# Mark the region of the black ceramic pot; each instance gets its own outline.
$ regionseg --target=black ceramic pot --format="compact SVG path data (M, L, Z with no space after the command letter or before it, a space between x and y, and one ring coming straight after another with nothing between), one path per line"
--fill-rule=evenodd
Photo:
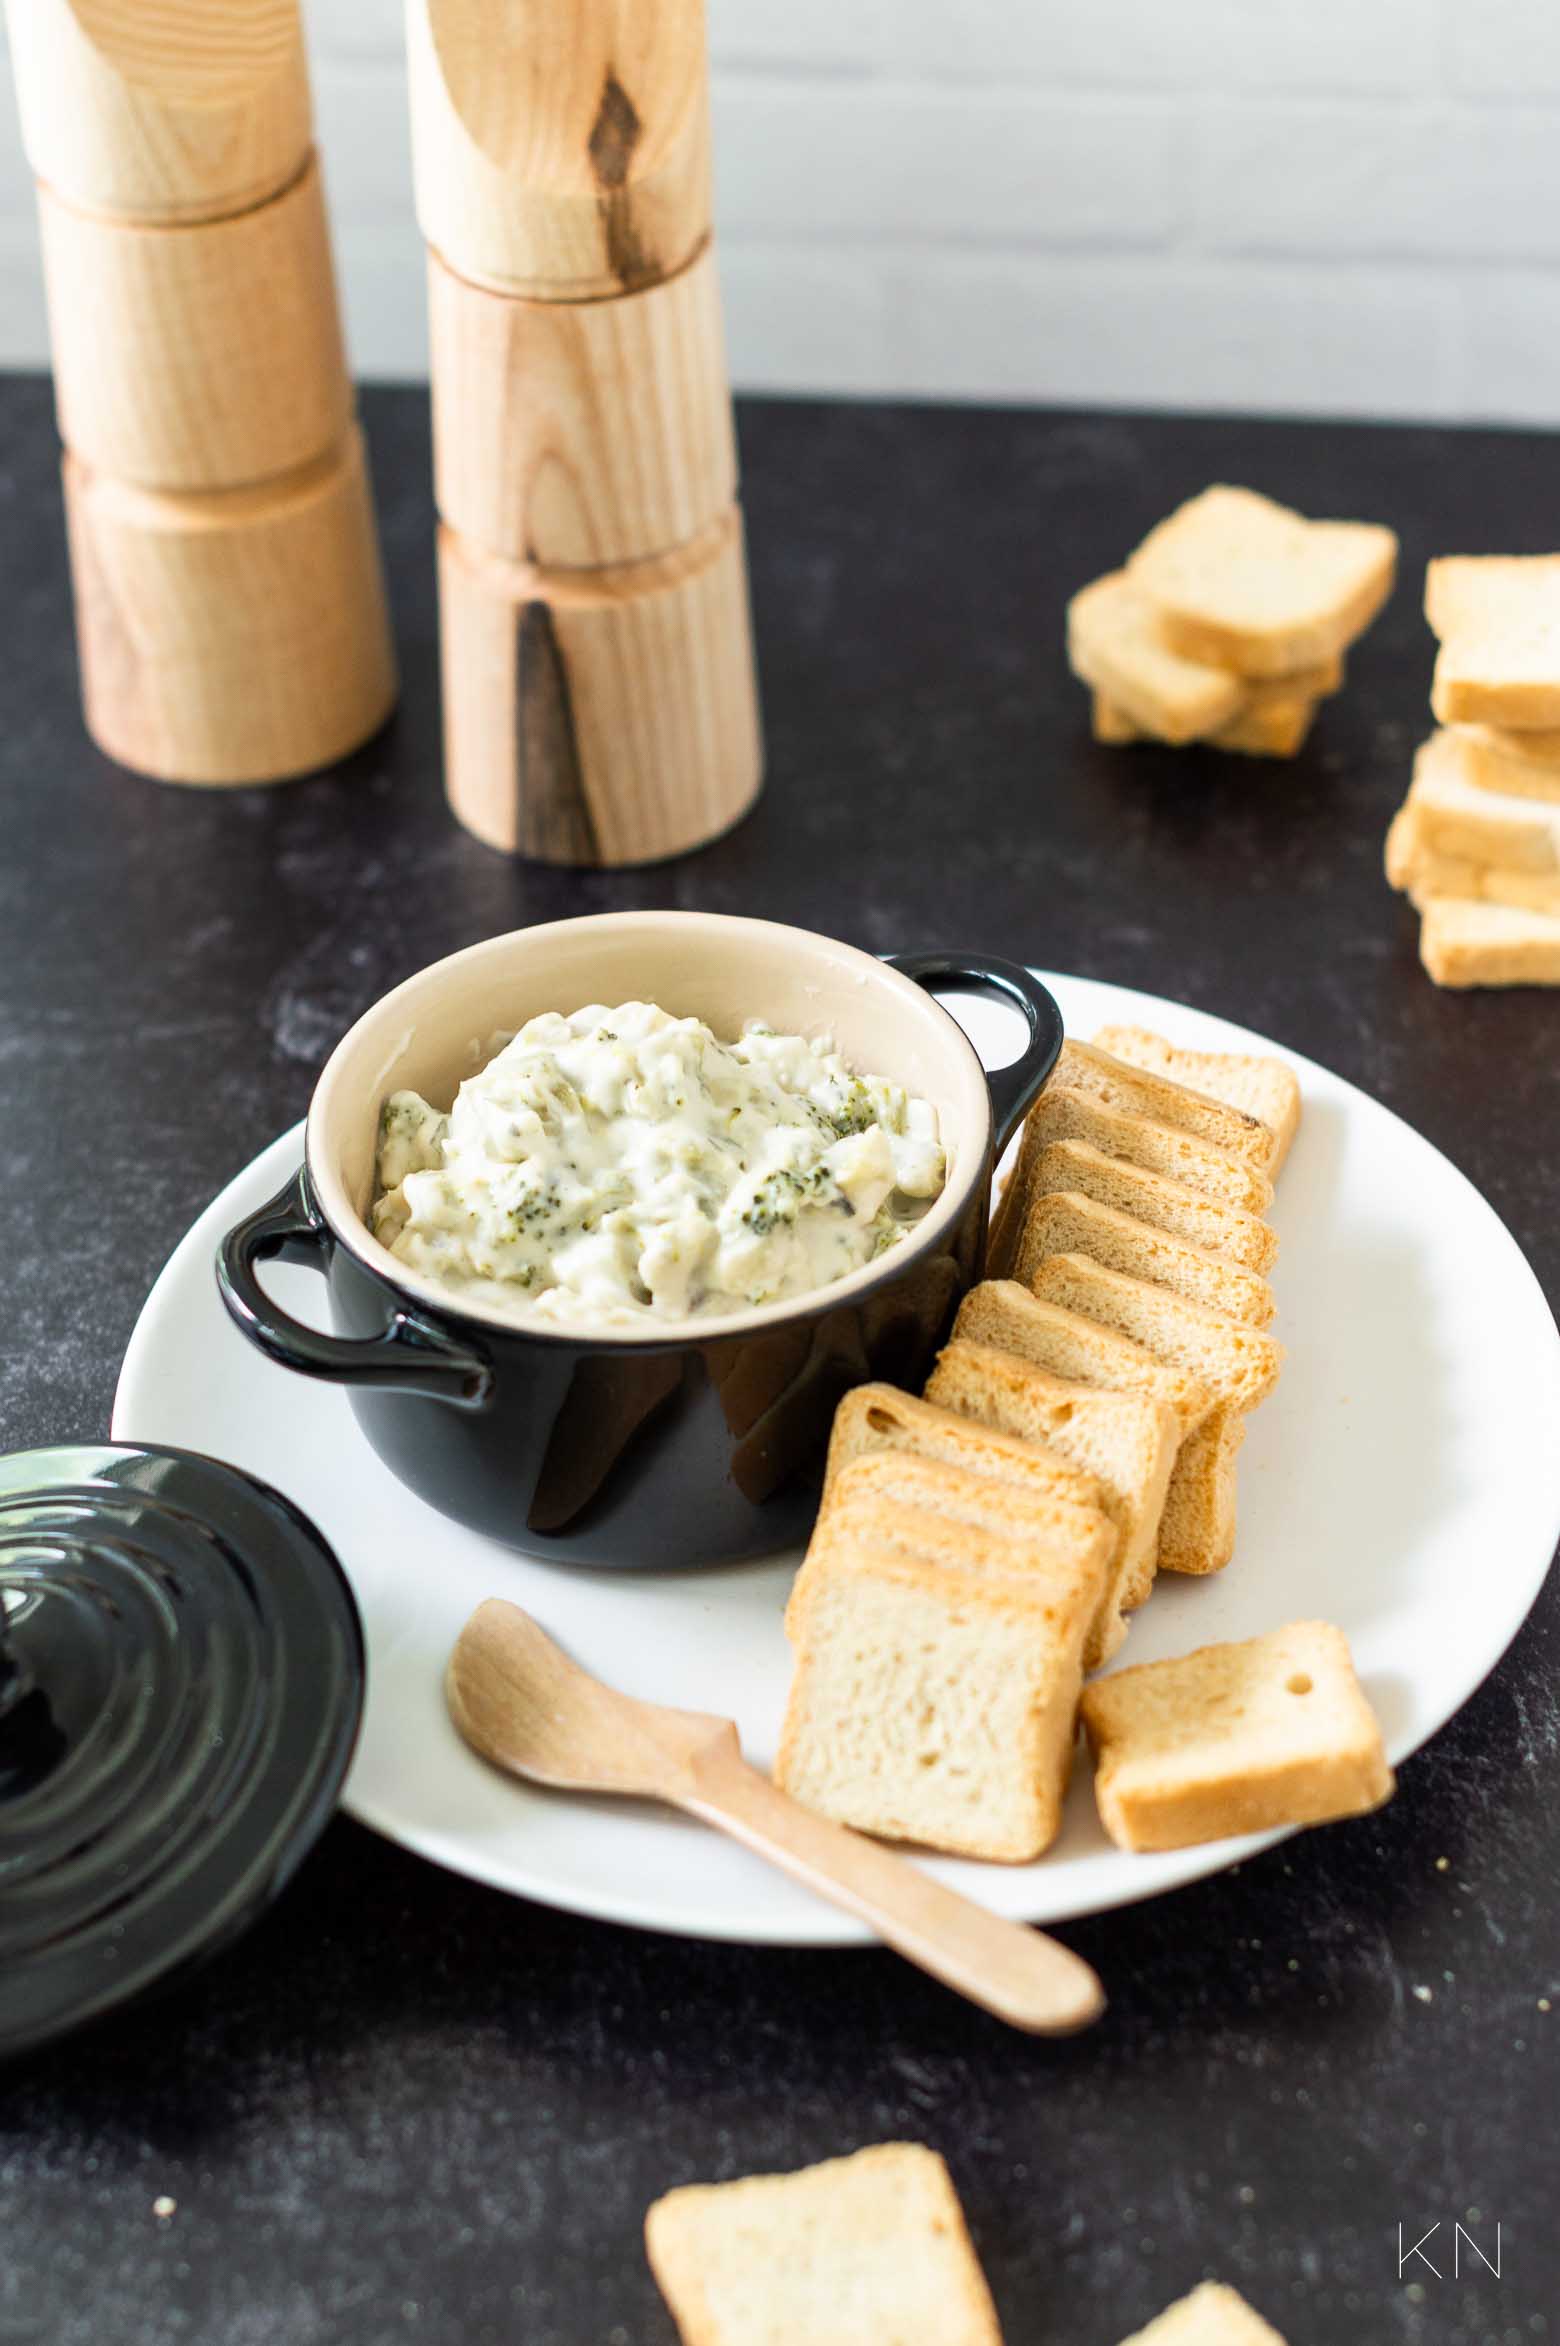
M628 913L545 925L479 944L408 979L361 1018L330 1057L310 1105L304 1166L280 1193L225 1236L217 1263L223 1300L241 1330L282 1367L347 1385L362 1430L391 1471L440 1511L521 1550L604 1567L685 1567L772 1551L802 1536L811 1521L834 1408L847 1388L871 1378L918 1390L981 1258L994 1160L1047 1080L1063 1041L1054 999L1022 968L978 954L909 954L888 965L840 942L769 923L687 913ZM884 1257L818 1293L715 1322L670 1322L651 1335L589 1334L463 1306L382 1248L368 1229L379 1107L390 1090L412 1087L442 1107L487 1054L488 1039L543 1011L645 999L731 1034L759 1016L781 1031L828 1032L851 1064L886 1075L936 1104L950 1168L946 1188L915 1232ZM927 988L995 992L1024 1012L1029 1036L1021 1058L988 1078L963 1031ZM274 1256L309 1263L327 1276L334 1334L317 1332L283 1312L260 1287L256 1266Z

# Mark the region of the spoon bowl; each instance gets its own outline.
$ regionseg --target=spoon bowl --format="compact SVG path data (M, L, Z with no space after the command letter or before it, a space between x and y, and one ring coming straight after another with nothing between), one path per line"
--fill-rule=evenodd
M654 1705L613 1690L579 1666L518 1606L492 1598L477 1608L458 1638L446 1675L447 1704L458 1731L478 1754L509 1773L550 1788L659 1799L721 1829L870 1925L899 1953L1009 2024L1035 2034L1070 2034L1100 2017L1105 1999L1095 1972L1062 1944L964 1899L886 1848L801 1806L744 1761L734 1723L718 1716Z

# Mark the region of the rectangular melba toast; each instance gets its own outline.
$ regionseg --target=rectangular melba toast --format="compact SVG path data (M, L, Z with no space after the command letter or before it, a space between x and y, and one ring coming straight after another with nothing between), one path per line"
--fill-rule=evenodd
M1475 860L1443 852L1424 839L1418 808L1406 803L1394 817L1386 839L1385 872L1391 886L1407 894L1420 911L1431 898L1451 898L1509 906L1560 917L1560 872L1546 873Z
M1183 744L1206 735L1238 716L1247 699L1241 679L1228 670L1180 655L1161 636L1155 606L1132 585L1125 573L1117 570L1078 590L1067 607L1067 647L1072 670L1126 717L1130 725L1170 743Z
M1017 1201L1033 1187L1035 1161L1046 1147L1072 1139L1111 1159L1166 1176L1235 1210L1259 1218L1272 1203L1272 1183L1262 1170L1222 1146L1136 1111L1119 1109L1053 1078L1026 1119L1020 1150L994 1219L987 1268L992 1275L1005 1276L1007 1264L1001 1259L1002 1228L1016 1235Z
M1034 1495L1097 1510L1103 1503L1103 1489L1098 1479L1061 1454L1029 1439L1010 1435L886 1384L869 1383L853 1388L838 1404L825 1471L825 1496L849 1461L884 1450L949 1463Z
M1010 1354L957 1339L944 1348L926 1388L927 1398L995 1429L1046 1443L1097 1477L1104 1494L1103 1505L1121 1535L1114 1570L1085 1649L1085 1667L1093 1668L1117 1648L1125 1631L1120 1617L1126 1591L1136 1588L1151 1564L1171 1469L1180 1440L1180 1423L1170 1406L1145 1394L1099 1391L1055 1377Z
M1201 1421L1214 1401L1210 1390L1195 1376L1161 1362L1141 1346L1094 1321L1043 1300L1019 1281L990 1280L979 1283L966 1294L954 1324L953 1337L1011 1353L1060 1378L1109 1390L1143 1392L1171 1406L1184 1433Z
M1147 1029L1123 1024L1103 1027L1094 1038L1095 1046L1126 1062L1213 1097L1257 1118L1273 1135L1274 1147L1267 1171L1275 1179L1298 1129L1302 1095L1297 1075L1283 1059L1271 1055L1201 1051L1176 1045Z
M921 1557L1024 1580L1060 1567L1084 1574L1099 1602L1117 1545L1114 1525L1100 1509L1035 1495L956 1465L885 1449L848 1462L829 1484L785 1612L788 1634L796 1635L809 1584L819 1566L842 1545L863 1539Z
M1239 1212L1173 1178L1108 1155L1078 1140L1050 1142L1037 1156L1030 1178L1030 1198L1055 1192L1073 1192L1138 1219L1261 1275L1270 1269L1278 1251L1276 1233L1260 1215Z
M651 2205L644 2225L649 2262L685 2346L892 2346L1003 2346L998 2321L949 2172L939 2155L917 2143L885 2143L791 2173L675 2189Z
M1159 1358L1198 1377L1221 1399L1246 1412L1260 1404L1276 1386L1284 1355L1283 1345L1272 1335L1155 1283L1120 1273L1087 1256L1064 1255L1047 1258L1038 1268L1032 1286L1038 1294L1124 1334Z
M1086 1255L1055 1255L1039 1263L1030 1282L1036 1294L1116 1329L1163 1361L1197 1376L1215 1395L1215 1406L1181 1445L1170 1477L1156 1552L1157 1569L1199 1575L1221 1570L1233 1553L1235 1534L1235 1460L1244 1437L1244 1415L1271 1392L1283 1358L1282 1347L1270 1336L1159 1285L1116 1272Z
M1334 658L1366 628L1390 595L1395 576L1397 541L1392 531L1373 524L1331 520L1313 521L1253 491L1220 484L1185 503L1149 533L1127 563L1128 577L1157 607L1163 632L1178 651L1256 677L1271 677Z
M1042 1853L1058 1832L1073 1750L1085 1642L1097 1614L1099 1578L1068 1567L1035 1571L1026 1579L913 1555L863 1538L829 1545L809 1570L796 1628L796 1660L775 1768L776 1784L815 1812L868 1833L998 1862L1025 1863Z
M1560 728L1560 555L1532 556L1445 557L1428 563L1424 614L1440 642L1431 694L1432 711L1442 724L1475 723L1519 730Z
M1133 1850L1168 1850L1232 1835L1356 1814L1382 1804L1394 1788L1377 1721L1355 1677L1346 1639L1332 1624L1308 1620L1238 1643L1206 1646L1183 1657L1124 1669L1085 1688L1081 1715L1096 1765L1096 1798L1105 1830L1118 1845Z
M1052 1082L1071 1086L1110 1107L1177 1126L1232 1153L1267 1174L1276 1153L1275 1137L1266 1125L1250 1113L1152 1070L1137 1067L1097 1046L1069 1037L1064 1044Z
M1185 1441L1202 1425L1216 1405L1209 1389L1195 1376L1162 1363L1140 1346L1093 1321L1040 1298L1015 1281L987 1281L970 1290L956 1320L953 1338L1007 1352L1058 1377L1108 1390L1142 1393L1167 1404L1175 1415L1181 1439L1166 1491L1167 1509ZM1119 1594L1121 1609L1129 1612L1143 1603L1151 1592L1158 1554L1157 1542L1152 1554L1144 1554L1135 1572L1123 1582Z
M1052 1254L1085 1254L1126 1275L1150 1281L1254 1326L1268 1326L1276 1310L1271 1289L1262 1277L1199 1246L1077 1193L1041 1193L1033 1196L1018 1237L1012 1274L1020 1283L1030 1283L1039 1264Z
M1560 917L1509 905L1435 897L1423 909L1420 946L1423 965L1436 984L1457 988L1480 986L1560 985Z
M1546 874L1560 873L1560 805L1490 790L1469 777L1465 744L1457 732L1443 730L1429 737L1416 754L1407 803L1414 811L1421 836L1441 852Z

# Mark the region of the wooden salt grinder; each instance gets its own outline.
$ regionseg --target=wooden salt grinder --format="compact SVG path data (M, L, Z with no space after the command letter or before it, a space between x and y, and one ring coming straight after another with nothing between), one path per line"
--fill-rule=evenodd
M38 180L87 727L108 755L161 779L232 784L285 778L340 758L380 725L395 697L393 653L361 446L345 364L296 0L7 0L24 139Z
M409 0L409 52L419 216L428 245L447 791L458 819L493 845L549 861L607 866L682 854L728 828L753 803L763 770L731 416L710 226L708 95L702 0Z

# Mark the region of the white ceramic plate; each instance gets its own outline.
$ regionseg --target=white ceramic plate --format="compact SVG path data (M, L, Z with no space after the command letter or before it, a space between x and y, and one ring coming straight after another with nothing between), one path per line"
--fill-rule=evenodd
M1304 1082L1305 1116L1274 1207L1281 1243L1274 1281L1289 1358L1277 1393L1253 1419L1240 1462L1240 1548L1226 1573L1205 1581L1162 1579L1121 1657L1133 1663L1314 1615L1343 1625L1396 1763L1434 1732L1485 1677L1532 1606L1560 1536L1560 1338L1541 1290L1511 1237L1468 1181L1403 1122L1325 1069L1289 1053ZM130 1343L114 1409L116 1438L197 1447L257 1472L311 1513L341 1556L363 1609L369 1649L368 1709L344 1804L366 1823L447 1867L554 1905L626 1923L714 1938L793 1944L850 1943L865 1933L717 1834L653 1808L532 1792L490 1771L461 1745L442 1707L441 1674L458 1629L480 1599L499 1593L525 1606L590 1669L639 1696L735 1716L750 1758L771 1762L790 1672L780 1610L797 1558L642 1579L524 1559L444 1520L396 1482L361 1438L343 1393L271 1366L227 1323L211 1268L219 1234L277 1187L301 1158L301 1126L266 1149L203 1213L158 1278ZM1101 1833L1081 1766L1058 1845L1039 1863L1017 1869L937 1859L931 1869L1005 1915L1050 1922L1149 1896L1218 1870L1264 1843L1252 1838L1152 1858L1117 1852ZM1073 1033L1128 1019L1195 1047L1273 1048L1228 1023L1131 991L1045 973ZM975 998L959 1010L988 1063L1009 1055L1018 1022ZM288 1308L319 1322L324 1290L314 1273L281 1266L268 1275Z

